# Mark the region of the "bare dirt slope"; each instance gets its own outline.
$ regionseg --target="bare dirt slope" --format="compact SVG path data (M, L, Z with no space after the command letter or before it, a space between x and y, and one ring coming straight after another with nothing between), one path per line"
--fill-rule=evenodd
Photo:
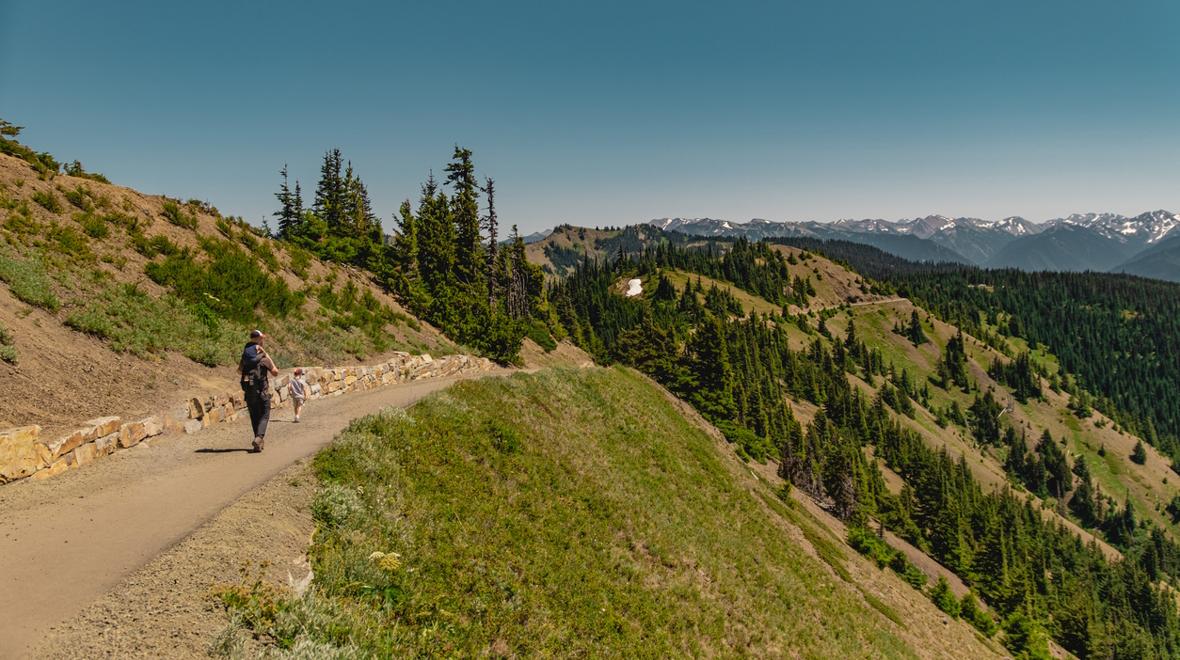
M23 595L19 598L0 599L0 619L6 632L0 638L0 658L44 656L35 646L51 638L51 627L64 625L63 631L87 621L99 627L123 617L152 617L169 607L168 598L122 601L117 616L95 602L134 572L203 525L225 507L296 462L323 447L353 419L388 406L407 406L429 393L446 387L456 379L414 382L316 402L309 406L303 424L290 424L290 411L277 411L264 454L246 454L250 424L245 418L192 435L165 434L135 449L114 454L100 470L75 471L49 481L25 482L0 491L0 593ZM219 579L220 573L204 574L201 565L193 565L194 579ZM217 542L232 545L242 542L236 533ZM166 581L152 586L164 593L173 587Z

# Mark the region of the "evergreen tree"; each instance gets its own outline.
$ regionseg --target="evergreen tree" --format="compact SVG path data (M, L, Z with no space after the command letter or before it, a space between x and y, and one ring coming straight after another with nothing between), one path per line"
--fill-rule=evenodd
M445 194L439 190L432 174L423 185L418 206L417 225L418 270L421 277L433 295L437 296L452 286L454 275L455 253L455 230L451 215L449 202Z
M928 341L921 324L917 310L913 310L911 314L911 318L906 331L906 335L915 346L920 345Z
M1142 465L1146 463L1147 457L1146 451L1142 441L1138 439L1131 455L1131 460L1137 464Z
M280 172L282 179L279 192L274 195L279 202L280 208L273 215L278 218L278 236L284 239L289 239L294 236L301 218L296 203L296 197L291 191L288 184L288 169L285 163Z
M481 257L480 219L478 205L478 190L471 150L455 146L451 163L446 166L447 182L453 188L452 209L456 240L455 251L455 270L457 279L463 284L474 284L485 271L485 266Z
M999 403L995 401L992 393L989 389L983 396L977 394L971 407L968 412L973 433L977 442L982 445L996 445L1000 439L1000 425L999 416L1002 409Z
M339 149L332 149L325 153L321 166L321 172L315 195L313 210L316 214L325 224L329 235L338 236L343 234L342 228L345 222L345 215L347 200L345 183L341 173L342 163L342 155Z
M485 268L485 275L487 282L489 305L494 305L500 294L502 283L498 275L497 263L499 246L498 241L498 220L495 208L495 191L494 180L490 177L485 179L484 191L487 197L488 211L484 219L484 227L488 234L487 252Z

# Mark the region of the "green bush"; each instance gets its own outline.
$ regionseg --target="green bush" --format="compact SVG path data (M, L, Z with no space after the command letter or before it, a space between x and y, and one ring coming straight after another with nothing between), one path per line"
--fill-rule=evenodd
M359 517L364 511L364 507L355 488L337 484L328 484L318 492L312 504L312 511L313 517L318 524L328 529L338 528Z
M146 257L150 258L160 255L174 255L180 253L180 248L166 236L161 234L149 238L138 229L133 229L130 234L133 247L141 254Z
M894 556L897 552L869 529L859 526L851 526L848 530L848 543L856 551L874 561L879 568L883 568L889 565Z
M8 284L14 296L26 303L55 313L62 305L52 289L52 285L43 263L38 256L28 259L21 259L12 255L6 250L0 250L0 279Z
M953 618L958 618L960 611L960 603L951 590L948 582L943 576L939 576L937 581L930 591L929 595L931 599L938 608Z
M17 364L17 353L14 345L14 341L12 336L8 329L0 324L0 360L12 364Z
M291 245L286 248L289 254L288 268L297 276L302 279L307 277L311 258L311 254L306 250Z
M901 552L896 552L888 565L906 582L916 589L922 589L925 585L927 581L927 576L919 569Z
M83 212L75 214L74 218L82 227L84 232L92 238L99 239L105 238L110 235L110 230L106 221L102 218L90 212Z
M996 631L998 626L991 614L983 608L972 592L968 592L963 598L960 605L960 616L987 637L991 637Z
M926 585L927 577L903 553L888 545L886 541L875 534L870 530L861 526L851 526L848 530L848 544L862 554L873 560L880 569L887 566L914 588L920 589Z
M100 173L94 172L89 172L85 171L80 161L76 160L64 166L64 173L70 176L84 178L103 183L111 183L108 179Z
M139 226L139 220L137 217L121 211L114 211L106 213L102 216L102 220L109 224L123 227L129 233L138 230Z
M55 224L50 227L49 234L50 238L56 242L59 248L60 252L82 258L87 259L93 258L89 240L82 234L71 227Z
M85 211L90 211L94 209L94 205L90 191L86 188L82 186L77 186L71 190L62 190L62 193L71 204L80 210Z
M83 307L71 313L66 320L66 326L108 341L114 351L131 353L146 359L158 358L165 351L177 351L199 363L211 366L233 363L244 327L223 323L200 312L200 308L192 306L172 296L153 297L133 284L111 285L89 297Z
M52 213L60 213L62 210L62 206L56 195L51 191L36 191L30 196L35 202L46 210Z
M197 227L197 220L195 216L182 210L178 204L171 200L166 200L163 204L163 216L172 224L184 228L195 230Z
M157 283L171 288L176 295L192 304L205 304L224 318L243 323L256 322L262 309L277 317L285 317L303 304L302 294L290 290L283 279L267 274L249 254L228 241L202 238L202 246L208 257L206 261L198 261L191 250L186 249L167 255L162 262L150 262L145 268L145 273Z
M48 179L57 174L61 166L52 155L46 152L36 152L14 139L0 137L0 153L8 154L26 161L36 170L42 179ZM19 134L19 128L13 135ZM5 126L9 123L1 121Z
M557 345L545 323L539 319L532 319L526 327L525 335L540 346L546 352L550 352L554 350Z

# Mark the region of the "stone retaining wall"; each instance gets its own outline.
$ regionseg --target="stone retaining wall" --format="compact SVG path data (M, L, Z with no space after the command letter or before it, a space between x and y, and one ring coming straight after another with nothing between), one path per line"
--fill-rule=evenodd
M42 438L40 427L36 425L0 430L0 484L27 478L44 479L81 466L121 449L133 447L143 440L171 430L194 433L219 422L234 420L245 407L245 401L240 388L192 399L174 409L137 420L124 420L116 415L87 421L78 429L56 438ZM396 353L392 359L378 365L354 367L303 367L310 400L372 389L385 385L429 378L439 378L467 373L491 371L495 366L490 360L463 355L454 355L436 359L430 356ZM271 380L273 391L272 408L286 408L290 403L287 387L291 376L289 372Z

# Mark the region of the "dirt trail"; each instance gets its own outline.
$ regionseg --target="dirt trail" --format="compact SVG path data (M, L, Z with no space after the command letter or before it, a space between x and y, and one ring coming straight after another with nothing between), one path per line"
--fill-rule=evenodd
M171 433L103 459L101 463L42 482L26 482L0 489L0 592L8 595L0 601L0 658L31 657L56 625L68 622L138 569L185 538L247 492L263 484L301 458L307 457L331 441L351 420L389 406L407 406L430 393L446 388L461 377L407 383L310 403L301 424L292 424L290 409L278 410L272 417L266 452L257 455L244 452L249 443L249 420L244 418L191 435Z

